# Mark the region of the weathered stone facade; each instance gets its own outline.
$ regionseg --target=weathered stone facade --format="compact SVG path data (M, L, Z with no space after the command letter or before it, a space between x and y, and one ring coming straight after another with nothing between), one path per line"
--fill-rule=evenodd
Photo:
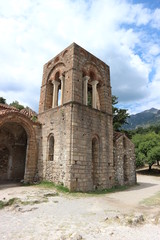
M136 180L136 170L135 161L134 144L127 138L125 134L117 132L115 132L114 135L114 151L113 149L114 155L114 159L115 177L116 185L131 185L135 184Z
M103 62L76 44L74 43L44 65L43 75L39 107L38 122L34 123L26 115L16 111L0 115L0 130L6 136L2 137L0 134L0 158L3 154L0 164L0 168L2 164L3 178L7 178L9 162L7 167L7 159L14 155L11 151L9 146L2 142L9 133L3 131L4 129L13 135L18 131L20 143L24 147L23 154L20 154L20 158L23 163L19 169L22 168L21 175L15 174L21 178L24 173L24 181L33 181L38 171L38 177L41 181L45 179L66 186L71 190L86 191L109 188L116 185L130 184L134 184L136 180L133 176L135 176L135 167L134 148L132 144L132 150L128 139L125 150L122 154L127 158L126 164L122 161L120 145L115 142L113 147L112 103L109 67ZM16 140L10 146L16 146ZM14 131L10 129L12 124ZM23 134L23 138L21 137L21 131ZM128 170L124 170L126 166Z
M39 114L38 118L42 125L42 146L41 159L39 159L41 178L63 184L72 190L88 191L98 188L109 188L114 186L113 151L113 137L112 116L111 93L109 67L104 63L74 43L66 49L44 66L44 70L39 108ZM52 136L54 143L54 159L50 162L49 155L50 136ZM58 86L61 86L61 101L58 105ZM89 96L91 106L89 106Z
M39 123L33 123L27 115L20 112L14 108L6 105L0 104L0 180L20 180L24 179L26 181L34 181L36 174L37 170L38 148L38 139L40 127Z

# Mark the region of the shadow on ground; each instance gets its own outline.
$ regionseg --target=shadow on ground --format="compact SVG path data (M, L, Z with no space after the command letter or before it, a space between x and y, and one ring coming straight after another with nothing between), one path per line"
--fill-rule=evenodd
M11 188L19 186L21 186L23 185L19 182L21 181L0 181L0 190L4 189Z
M154 168L150 170L149 170L145 168L146 169L143 169L137 170L138 175L139 174L151 176L155 176L160 177L160 169L158 168Z

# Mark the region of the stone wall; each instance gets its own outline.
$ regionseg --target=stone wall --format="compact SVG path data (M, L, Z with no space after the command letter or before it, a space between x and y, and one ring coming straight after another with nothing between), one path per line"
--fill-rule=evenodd
M97 189L109 188L114 185L113 152L113 138L111 93L109 67L100 60L76 44L74 43L44 65L44 69L43 76L40 99L38 120L42 125L41 139L38 164L39 174L40 179L44 179L58 183L62 183L71 190L86 191ZM96 91L93 92L96 99L95 109L84 104L85 85L84 78L88 76L90 86L96 83ZM57 77L63 78L63 89L61 89L61 94L63 91L63 101L60 106L53 107L54 90L56 80L60 85L60 81ZM49 154L50 150L50 137L54 139L54 153Z
M132 185L136 183L136 173L135 160L134 145L124 134L120 133L114 133L119 136L115 136L114 134L114 157L115 175L116 185Z
M41 145L39 149L39 156L38 163L39 175L40 179L45 179L54 182L58 184L63 184L68 186L69 164L70 166L71 152L70 154L71 148L71 104L61 107L59 107L45 111L45 113L39 114L38 118L42 125L41 140ZM51 135L54 139L54 150L53 159L51 160L49 156L49 141Z
M89 108L86 106L78 104L73 104L72 113L72 140L71 163L71 182L70 189L74 190L87 191L98 189L111 188L114 184L113 156L113 152L112 123L112 116L106 114L95 109ZM94 142L96 138L97 146L98 150L94 149ZM98 151L95 157L95 152L93 151Z

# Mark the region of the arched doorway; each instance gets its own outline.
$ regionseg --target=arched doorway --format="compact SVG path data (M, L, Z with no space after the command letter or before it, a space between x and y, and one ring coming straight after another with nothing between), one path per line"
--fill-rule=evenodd
M91 173L92 175L93 189L97 189L99 184L99 141L98 137L94 137L92 140L92 173Z
M27 142L27 134L25 130L20 124L13 122L4 123L0 129L0 180L20 180L24 179L25 167L26 156Z

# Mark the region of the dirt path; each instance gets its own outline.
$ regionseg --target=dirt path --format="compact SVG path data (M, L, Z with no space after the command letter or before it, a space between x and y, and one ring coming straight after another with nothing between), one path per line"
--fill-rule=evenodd
M74 196L68 195L62 195L56 196L55 191L50 189L46 189L38 188L33 186L29 187L5 186L0 186L0 200L8 200L12 198L20 198L22 202L18 202L9 207L6 207L0 211L0 239L17 239L47 239L53 239L57 240L72 239L76 240L81 239L99 239L130 240L134 239L139 240L145 239L146 240L160 240L160 206L146 206L140 203L142 201L146 198L150 197L160 191L160 177L155 177L142 175L138 175L138 185L126 191L96 196L85 196L78 195Z

